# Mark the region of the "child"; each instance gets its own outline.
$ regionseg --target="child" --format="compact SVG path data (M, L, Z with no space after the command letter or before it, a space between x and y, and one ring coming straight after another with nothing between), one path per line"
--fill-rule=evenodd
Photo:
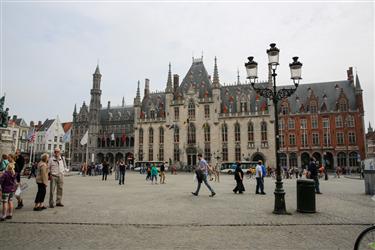
M12 199L16 190L17 183L16 180L16 174L14 168L14 162L10 161L4 173L0 178L0 183L2 190L2 194L3 212L2 216L0 219L0 221L4 221L6 219L12 219L13 203Z

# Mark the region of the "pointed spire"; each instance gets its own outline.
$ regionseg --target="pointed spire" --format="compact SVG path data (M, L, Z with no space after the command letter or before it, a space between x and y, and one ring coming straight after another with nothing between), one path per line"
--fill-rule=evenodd
M171 63L169 62L168 78L167 80L166 93L171 93L173 92L172 85L172 80L171 67Z
M237 67L237 85L240 85L240 79L239 70Z
M76 103L74 106L73 116L77 114L77 112Z
M99 68L99 64L98 63L94 74L97 75L101 75L100 72Z
M356 90L357 91L362 91L361 85L359 79L357 72L356 75L356 82L355 80L356 84L355 86Z
M125 100L123 95L122 102L122 107L125 107Z
M213 81L213 88L220 88L219 76L218 71L217 64L217 60L216 55L214 61L214 66Z

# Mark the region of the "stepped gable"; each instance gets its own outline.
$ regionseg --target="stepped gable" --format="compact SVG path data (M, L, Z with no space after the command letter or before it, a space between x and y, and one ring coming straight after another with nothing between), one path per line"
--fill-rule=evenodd
M202 98L208 95L208 97L212 97L212 83L210 79L206 69L203 63L203 59L201 58L199 59L193 59L193 62L191 66L180 85L178 89L178 91L182 96L186 95L189 91L190 90L195 90L199 92L199 98Z
M134 110L133 106L113 106L115 107L106 108L102 108L99 115L101 123L102 122L115 121L119 121L134 120Z
M155 111L155 117L165 117L165 110L166 96L165 92L160 92L156 93L151 93L147 96L144 96L144 97L141 104L141 110L148 119L150 116L150 111L153 110Z
M327 111L337 111L337 102L341 94L343 92L348 100L348 108L351 110L357 110L356 105L355 92L352 85L350 81L346 80L341 81L325 82L318 83L300 84L295 92L292 96L288 98L290 113L299 113L299 108L302 104L307 107L310 94L309 95L310 90L318 99L318 107L322 107L321 106L324 101L326 106ZM281 86L277 87L278 89L285 88L293 88L293 85L289 85L287 86ZM280 109L281 102L279 102L279 107ZM326 96L326 100L324 100L324 96Z
M237 104L242 100L247 103L248 112L252 112L261 111L263 107L263 109L267 109L267 102L266 98L264 98L256 94L256 93L252 88L250 84L233 85L221 86L220 90L221 94L221 113L232 113L241 112L237 109L241 108ZM260 83L256 85L258 86L266 87L268 83Z

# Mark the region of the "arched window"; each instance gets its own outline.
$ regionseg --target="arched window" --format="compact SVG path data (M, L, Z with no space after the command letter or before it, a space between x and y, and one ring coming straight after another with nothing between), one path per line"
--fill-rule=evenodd
M344 152L340 152L339 154L338 152L337 159L337 165L340 167L345 167L346 165L346 154Z
M143 144L143 130L141 127L139 130L139 144Z
M261 141L267 141L267 124L264 120L262 123L261 121Z
M287 166L287 155L284 153L280 153L279 156L280 162L280 166L283 167Z
M354 127L355 126L354 117L351 115L350 114L347 118L348 127Z
M235 148L235 160L237 161L241 161L241 148L239 144L237 144Z
M226 124L224 123L222 126L222 142L227 142L228 140L228 129Z
M191 120L195 120L195 105L193 100L190 100L188 104L188 118Z
M164 143L164 131L163 127L160 127L159 130L159 143L162 144Z
M342 128L343 126L343 120L341 115L340 115L336 117L336 128Z
M240 142L240 125L239 123L235 123L234 128L235 141L238 142Z
M297 154L295 153L290 153L289 158L289 163L290 167L297 167Z
M358 158L358 154L355 152L351 152L349 155L349 166L352 167L358 167L359 165Z
M195 144L196 142L196 131L195 127L193 123L189 123L188 130L188 144Z
M206 142L210 142L210 128L209 124L206 123L202 126L204 126L204 141Z
M152 110L150 112L150 117L151 119L155 119L155 112L156 111Z
M212 161L211 160L211 152L210 145L208 144L206 144L204 148L204 159L208 162Z
M180 127L176 126L174 128L174 141L175 143L179 143L179 128Z
M254 142L254 129L253 124L254 123L250 122L248 124L248 142Z
M153 142L154 135L153 132L153 128L149 128L149 144L152 144Z
M101 139L99 137L97 140L97 146L100 147L101 147Z

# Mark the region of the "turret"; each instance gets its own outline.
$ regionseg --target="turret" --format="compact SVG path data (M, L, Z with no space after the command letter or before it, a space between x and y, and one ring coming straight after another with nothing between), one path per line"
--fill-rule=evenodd
M150 90L150 83L149 79L146 78L145 81L144 97L144 98L149 96Z

